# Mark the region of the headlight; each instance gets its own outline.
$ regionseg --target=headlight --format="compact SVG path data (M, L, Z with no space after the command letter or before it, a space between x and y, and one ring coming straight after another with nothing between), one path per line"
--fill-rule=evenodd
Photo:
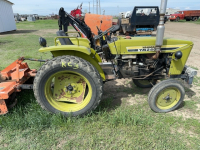
M39 43L42 47L46 47L47 43L45 39L41 37L39 39Z

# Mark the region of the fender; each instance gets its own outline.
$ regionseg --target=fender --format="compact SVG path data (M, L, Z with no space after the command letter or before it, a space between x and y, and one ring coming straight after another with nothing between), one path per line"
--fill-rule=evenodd
M71 45L58 45L60 46L56 46L44 47L39 49L39 52L46 52L61 51L65 51L72 50L84 53L88 55L92 54L91 53L91 52L90 48L84 47L86 46Z
M88 39L84 38L78 38L79 44L80 46L84 46L88 48L90 48L90 41ZM77 39L75 38L70 38L71 42L75 45L78 45ZM62 45L58 39L57 38L55 45L57 46L61 46Z
M84 46L70 45L62 45L58 46L44 47L39 49L39 52L51 52L54 57L56 57L66 55L70 55L79 57L84 59L91 63L98 71L101 76L103 81L107 80L106 79L105 75L99 63L102 63L102 61L100 57L96 52L94 49L85 47Z

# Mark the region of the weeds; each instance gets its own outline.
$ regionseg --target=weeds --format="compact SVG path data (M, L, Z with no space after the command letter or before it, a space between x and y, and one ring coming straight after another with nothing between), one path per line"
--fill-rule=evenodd
M183 20L179 20L179 22L184 23L191 23L200 24L200 19L199 19L196 21L186 21L185 19ZM176 22L175 21L175 23L176 23Z

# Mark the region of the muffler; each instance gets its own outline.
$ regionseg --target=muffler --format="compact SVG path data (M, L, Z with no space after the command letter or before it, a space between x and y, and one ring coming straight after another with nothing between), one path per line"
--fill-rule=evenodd
M160 19L159 24L157 28L156 41L156 47L155 45L156 54L152 56L152 59L158 59L160 54L161 48L161 47L163 44L164 33L165 29L164 22L164 17L166 12L167 4L167 0L161 0L160 13Z

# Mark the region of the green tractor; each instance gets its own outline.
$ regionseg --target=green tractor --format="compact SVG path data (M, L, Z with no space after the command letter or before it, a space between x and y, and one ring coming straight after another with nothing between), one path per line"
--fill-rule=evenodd
M164 13L165 15L167 0L162 0L160 12L160 22L157 31L157 37L111 37L112 34L119 30L119 26L116 25L104 32L99 32L99 35L94 37L95 43L100 43L100 47L97 51L91 47L91 43L88 39L80 37L73 37L65 36L65 31L58 31L54 46L46 47L46 43L44 39L40 38L40 43L43 47L38 52L51 52L54 58L44 63L42 67L38 71L34 81L34 87L33 85L34 94L39 104L46 110L52 113L60 113L66 116L82 116L87 114L94 110L99 104L102 98L103 92L103 84L109 81L122 78L131 78L138 87L144 88L148 88L152 87L148 95L148 102L151 109L156 112L168 112L177 109L183 101L185 94L184 88L180 82L176 80L178 78L184 80L187 84L192 84L193 78L197 73L197 71L185 65L193 46L192 42L188 41L166 38L163 39L164 33ZM105 60L103 63L101 59Z

